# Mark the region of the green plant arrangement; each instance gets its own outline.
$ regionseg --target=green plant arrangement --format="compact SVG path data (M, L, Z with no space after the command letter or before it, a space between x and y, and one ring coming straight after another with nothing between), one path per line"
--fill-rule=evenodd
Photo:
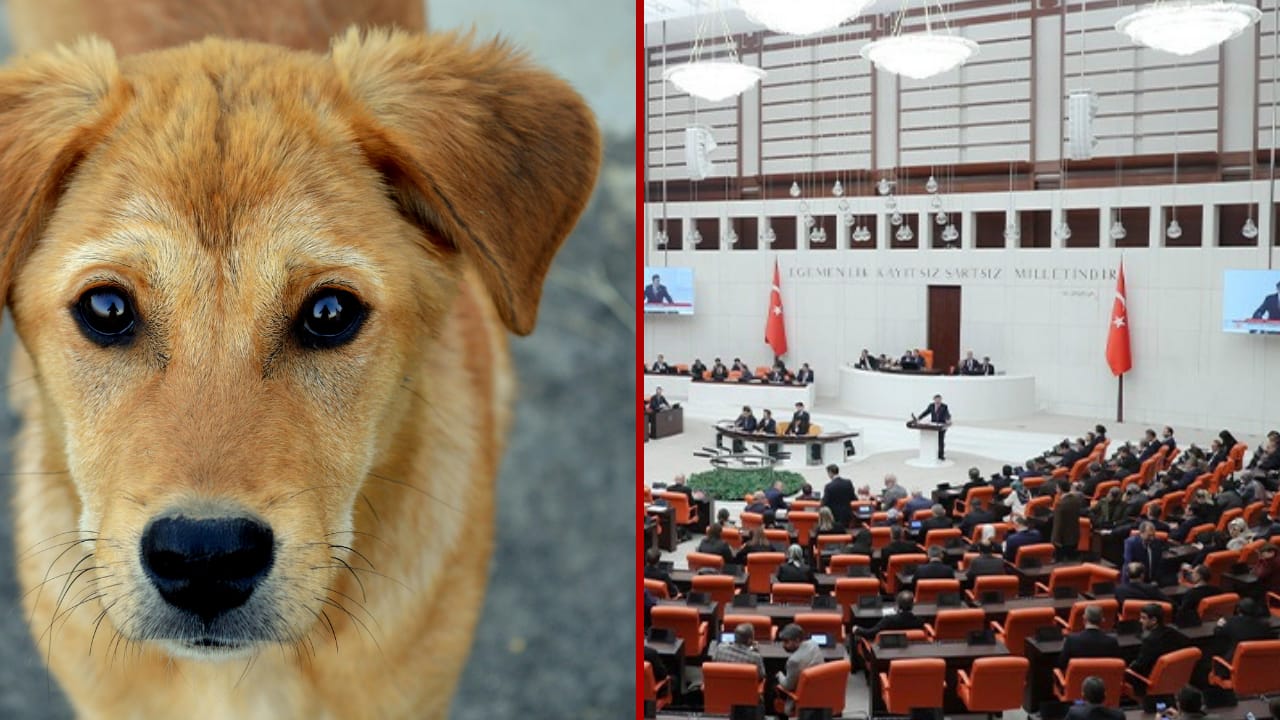
M784 494L790 495L799 491L805 480L800 474L794 472L768 469L750 470L729 470L716 468L712 470L692 474L687 481L691 489L702 491L712 498L718 500L740 501L748 493L764 490L775 481L782 481Z

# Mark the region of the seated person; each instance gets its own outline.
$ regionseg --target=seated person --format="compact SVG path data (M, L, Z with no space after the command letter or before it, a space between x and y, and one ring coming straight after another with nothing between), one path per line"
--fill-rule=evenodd
M817 586L817 581L813 568L804 562L804 553L800 545L794 544L788 547L788 560L777 569L777 582L784 583L805 583Z
M741 663L756 666L758 679L765 679L765 668L763 660L758 651L754 635L754 626L749 623L740 623L733 629L734 639L732 643L718 643L712 651L710 658L711 662L730 663Z
M775 511L787 509L788 505L785 499L783 484L782 480L775 480L771 486L763 491L770 508Z
M1095 526L1111 528L1121 523L1127 518L1128 505L1125 501L1119 487L1112 487L1107 493L1105 497L1092 508L1091 513Z
M1084 679L1082 686L1083 703L1071 706L1064 720L1123 720L1127 716L1118 709L1105 706L1106 688L1102 679L1097 676L1090 676Z
M729 370L721 360L719 357L714 359L710 374L710 379L714 381L722 381L728 378Z
M981 364L980 365L980 370L979 375L994 375L996 372L995 367L991 362L989 356L984 356Z
M762 418L758 421L755 432L765 435L777 435L777 424L770 410L764 409L762 412Z
M780 384L788 381L788 375L781 363L776 363L766 375L764 379L770 383Z
M1142 676L1149 676L1156 662L1162 655L1182 649L1188 644L1185 636L1164 623L1162 607L1152 602L1143 606L1138 617L1143 631L1143 635L1137 658L1129 664L1129 669ZM1127 679L1140 694L1145 694L1145 684L1130 675Z
M756 513L764 516L766 526L771 526L773 522L774 512L768 501L764 491L758 491L753 494L751 502L744 508L744 512Z
M744 364L741 369L740 372L739 382L749 382L755 379L751 369Z
M1220 720L1220 716L1205 713L1205 699L1203 693L1197 688L1193 686L1185 686L1176 694L1175 709L1171 712L1167 712L1167 716L1175 720Z
M928 548L927 554L928 560L925 564L918 566L913 576L914 581L925 579L955 579L955 570L944 562L945 554L943 548L935 545Z
M656 580L666 583L668 598L678 597L679 593L678 589L667 570L659 566L661 559L661 551L656 548L649 548L645 552L644 578Z
M1115 588L1114 595L1116 600L1122 607L1125 601L1134 599L1169 602L1169 598L1163 593L1155 583L1146 580L1146 567L1139 562L1132 562L1127 565L1125 579Z
M997 521L996 515L986 508L985 504L980 498L976 498L970 502L970 510L962 519L959 526L964 538L972 538L974 529L981 525L993 523Z
M920 549L918 545L903 538L903 529L901 525L893 525L890 530L891 541L881 549L881 558L886 567L890 558L896 554L906 554L919 553Z
M945 509L942 504L934 504L931 508L931 516L922 522L919 532L920 539L923 539L929 530L940 529L948 529L952 527L952 522Z
M1257 556L1252 568L1252 572L1258 579L1263 589L1267 592L1280 592L1280 553L1274 544L1269 542L1262 545L1257 552Z
M921 369L922 365L918 360L913 350L906 350L898 363L898 367L902 370L917 370Z
M795 381L802 384L812 384L815 378L814 371L810 368L808 363L803 363L800 369L795 376Z
M1198 609L1199 603L1205 598L1223 593L1220 588L1210 584L1211 572L1206 565L1186 566L1182 575L1191 581L1192 585L1179 599L1175 616L1175 624L1185 627L1201 624Z
M1020 514L1013 517L1015 531L1007 536L1004 545L1004 559L1011 563L1015 561L1018 549L1026 545L1039 544L1045 542L1039 530L1030 526L1026 518Z
M895 595L895 614L883 616L874 626L854 628L853 636L862 638L873 639L882 631L924 629L924 620L914 614L914 598L912 592L904 590Z
M846 533L846 527L839 522L835 517L830 507L823 506L818 509L818 522L815 528L815 535L819 536L826 535L838 535Z
M1084 629L1065 637L1056 667L1065 670L1070 660L1081 658L1094 658L1121 657L1121 650L1117 638L1100 629L1104 617L1101 607L1092 604L1084 609Z
M733 429L745 432L754 432L757 427L757 421L750 407L744 405L739 415L735 420Z
M705 536L697 546L696 552L717 555L723 558L726 564L732 564L735 559L734 553L731 547L722 537L723 528L720 522L709 525ZM727 509L723 509L725 513L727 518Z
M1003 559L999 554L1000 549L995 540L996 531L994 525L982 525L979 541L974 547L980 555L968 562L967 576L970 581L977 577L985 575L999 575L1006 574L1006 565Z
M741 534L744 543L735 556L733 564L747 566L749 555L756 553L771 553L776 551L762 529L742 529Z
M915 512L920 510L929 509L933 503L929 498L924 497L923 492L919 490L914 490L911 494L907 502L902 509L902 514L909 519L913 517Z
M974 358L972 350L966 352L966 357L962 360L958 369L958 374L963 375L980 375L980 364L978 360Z
M852 537L852 541L838 551L843 554L857 554L871 556L873 549L873 537L870 529L866 527L861 518L856 514L851 517L851 521L848 532Z
M886 509L895 507L897 502L907 497L907 492L905 488L898 484L896 475L889 473L884 476L884 488L881 494L881 506Z
M691 365L689 370L690 374L694 380L701 380L703 372L708 369L706 365L699 358L695 358L694 362Z
M815 491L810 483L806 483L801 486L800 492L796 499L801 500L820 500L820 496Z
M1270 625L1269 614L1265 606L1254 598L1245 597L1240 599L1234 615L1229 618L1221 618L1217 621L1213 638L1214 653L1230 663L1233 658L1234 652L1239 643L1249 641L1274 639L1275 634ZM1214 663L1214 671L1221 677L1229 677L1229 670Z
M674 372L674 368L666 362L663 355L659 354L656 360L651 367L650 372L657 374L666 374Z
M879 369L879 360L870 354L868 350L864 348L861 352L860 356L854 368L866 370L875 370Z

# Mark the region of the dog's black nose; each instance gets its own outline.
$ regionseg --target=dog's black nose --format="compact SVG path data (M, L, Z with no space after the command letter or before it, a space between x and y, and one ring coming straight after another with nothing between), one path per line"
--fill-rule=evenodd
M249 518L204 519L195 521L181 516L154 520L143 534L141 542L142 565L151 581L166 601L175 607L194 613L206 622L246 602L259 582L267 575L273 562L273 533L270 527Z

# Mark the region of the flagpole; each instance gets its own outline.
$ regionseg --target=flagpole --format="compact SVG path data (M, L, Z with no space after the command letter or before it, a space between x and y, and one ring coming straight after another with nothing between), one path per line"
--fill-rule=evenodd
M1123 423L1123 373L1118 378L1117 409L1117 416L1116 423Z

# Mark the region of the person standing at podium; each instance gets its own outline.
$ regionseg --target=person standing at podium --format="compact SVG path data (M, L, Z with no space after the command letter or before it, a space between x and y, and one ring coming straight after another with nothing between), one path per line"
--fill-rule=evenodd
M649 412L656 412L670 408L670 404L663 394L662 387L656 387L654 393L649 400Z
M933 396L933 402L920 413L918 419L915 415L911 416L916 420L925 420L940 426L938 430L938 460L945 460L945 433L951 422L951 416L948 406L942 402L941 394Z

